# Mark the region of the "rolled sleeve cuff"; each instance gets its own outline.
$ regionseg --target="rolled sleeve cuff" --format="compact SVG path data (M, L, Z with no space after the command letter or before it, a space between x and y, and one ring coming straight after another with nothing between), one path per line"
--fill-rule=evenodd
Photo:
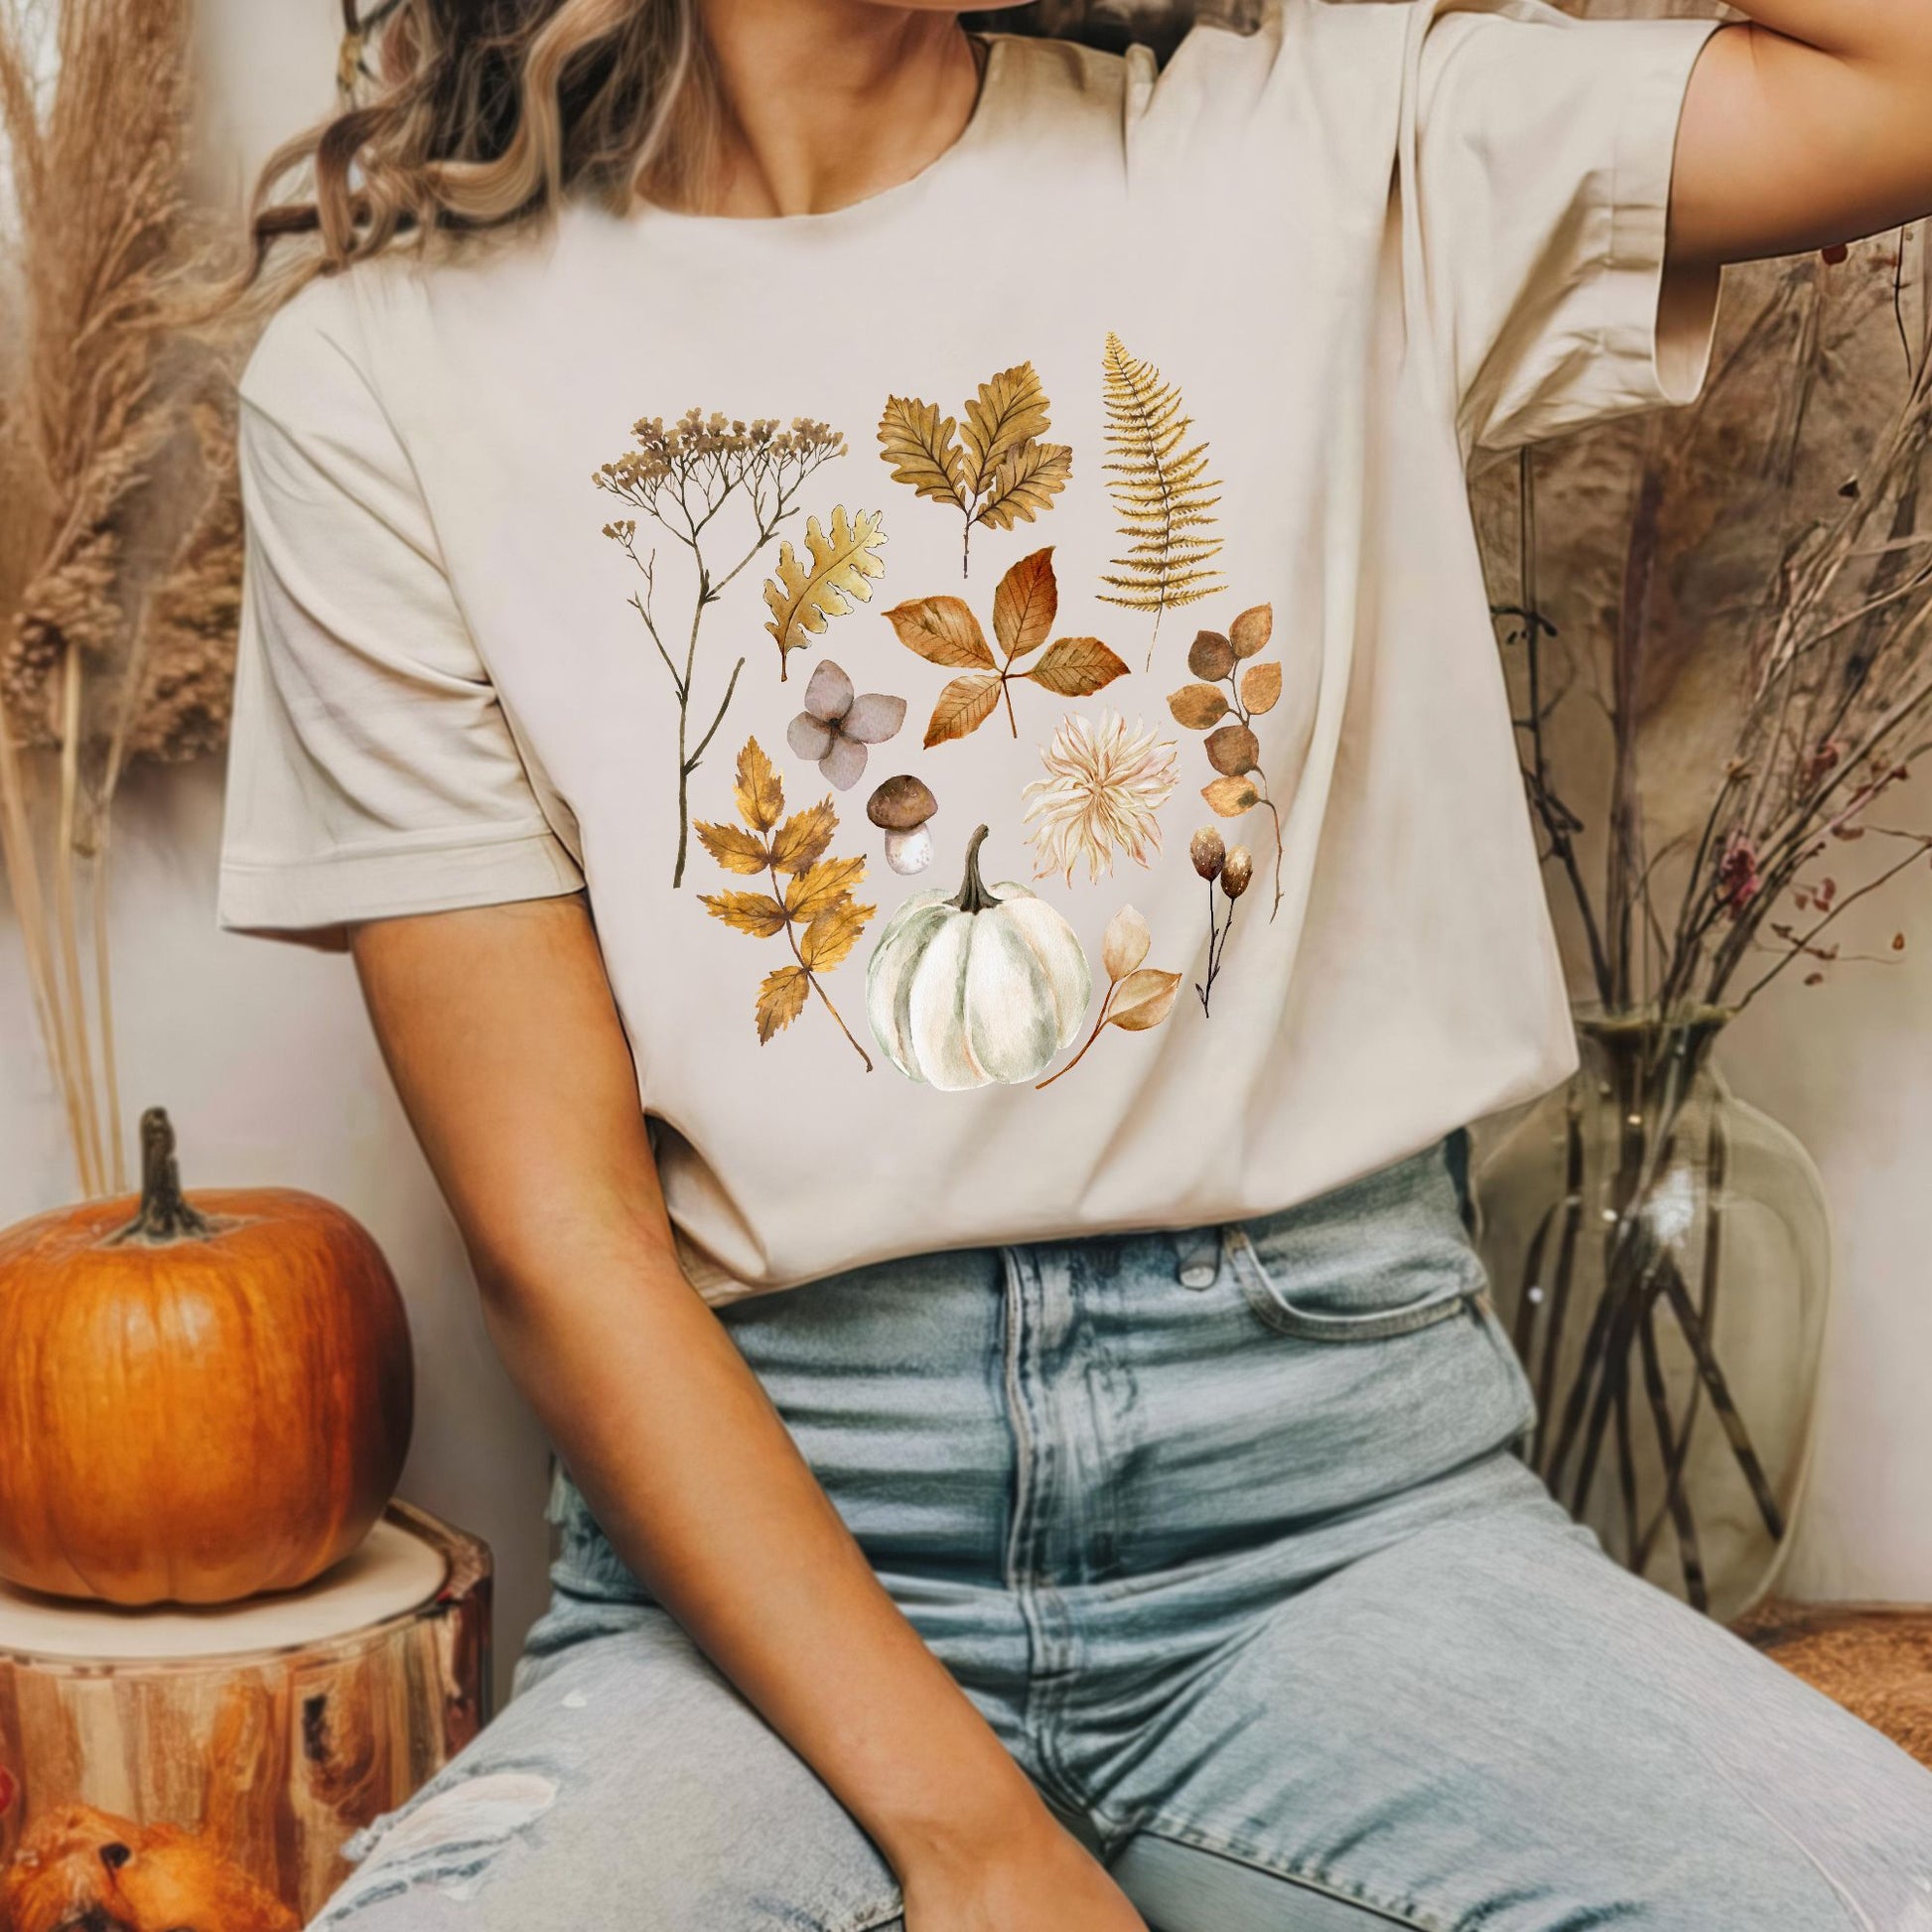
M1609 250L1602 281L1604 412L1689 404L1700 394L1711 366L1722 275L1717 267L1670 268L1666 259L1671 191L1678 134L1692 69L1722 20L1686 19L1651 22L1642 53L1629 74L1615 142Z
M220 928L338 951L346 948L349 927L361 921L570 895L584 888L582 871L553 831L541 827L492 839L355 846L307 861L254 864L241 857L222 861L216 916Z

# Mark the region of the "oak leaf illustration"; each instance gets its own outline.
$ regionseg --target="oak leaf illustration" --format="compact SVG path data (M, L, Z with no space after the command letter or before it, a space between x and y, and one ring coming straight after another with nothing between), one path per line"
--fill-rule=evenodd
M844 1022L818 978L844 961L877 908L853 897L865 877L866 861L825 856L838 822L831 797L784 817L782 779L755 737L740 750L733 796L744 825L699 821L693 827L706 852L730 875L765 875L770 892L737 890L699 896L707 911L736 930L762 939L785 933L794 961L770 971L760 983L754 1013L759 1040L765 1043L797 1018L814 992L870 1071L874 1063Z
M1072 476L1071 448L1041 441L1050 425L1049 405L1035 366L1029 360L992 376L964 406L962 421L941 413L936 406L914 398L889 397L877 433L894 480L911 486L918 497L952 504L962 515L962 576L969 574L971 533L978 524L1005 530L1046 511Z
M1099 638L1063 636L1046 645L1057 616L1058 592L1050 545L1020 560L1004 575L994 597L993 626L998 655L967 603L949 594L912 600L885 613L902 644L930 662L971 672L950 682L941 692L923 739L927 748L963 737L981 726L1004 701L1014 737L1019 737L1010 688L1014 680L1030 681L1058 696L1089 696L1128 672L1128 665ZM1040 653L1030 667L1020 661Z
M841 504L834 509L828 530L816 517L808 518L802 558L788 538L782 543L774 576L766 581L763 596L771 615L765 626L779 647L781 682L786 678L790 652L806 648L811 638L824 634L830 620L871 599L871 581L884 573L885 565L878 552L885 542L882 511L860 511L851 516Z

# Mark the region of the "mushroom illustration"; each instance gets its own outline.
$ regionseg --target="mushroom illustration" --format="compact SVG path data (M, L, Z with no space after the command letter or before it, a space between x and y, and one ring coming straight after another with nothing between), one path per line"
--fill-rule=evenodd
M937 809L937 801L928 786L915 775L901 774L887 778L872 792L867 809L869 819L886 832L885 850L888 866L903 876L923 872L933 862L934 850L928 822Z

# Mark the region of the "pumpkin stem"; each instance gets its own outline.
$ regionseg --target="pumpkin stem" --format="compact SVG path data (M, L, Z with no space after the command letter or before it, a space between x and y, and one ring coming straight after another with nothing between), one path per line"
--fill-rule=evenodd
M141 1115L143 1185L140 1206L135 1218L108 1238L110 1245L132 1240L161 1243L212 1235L214 1225L189 1202L181 1186L173 1126L164 1107L151 1107Z
M985 887L979 868L979 850L989 835L989 827L983 823L973 834L967 847L961 891L953 903L958 909L970 913L979 913L1003 902Z

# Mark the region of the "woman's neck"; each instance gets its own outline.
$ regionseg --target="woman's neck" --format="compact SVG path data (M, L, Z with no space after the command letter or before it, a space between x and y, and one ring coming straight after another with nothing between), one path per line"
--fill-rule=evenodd
M701 212L750 217L824 212L890 189L917 174L957 139L972 115L980 84L974 46L951 11L875 4L875 0L704 0L703 17L723 106L716 169L697 199Z

